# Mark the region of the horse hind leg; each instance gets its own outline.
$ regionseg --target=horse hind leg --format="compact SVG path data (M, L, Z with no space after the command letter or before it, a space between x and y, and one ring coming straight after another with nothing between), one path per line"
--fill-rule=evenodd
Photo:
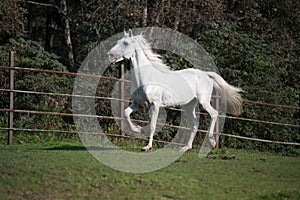
M214 135L214 130L218 115L218 112L211 106L209 101L205 101L207 102L200 102L205 110L208 112L211 117L211 124L209 130L209 140L212 148L215 148L216 146L216 141Z
M142 148L141 150L144 151L148 151L152 150L153 137L154 135L157 123L157 120L159 112L159 105L158 105L154 103L153 103L150 108L151 117L150 128L150 135L148 145Z
M191 132L189 140L188 139L187 145L181 148L180 151L184 152L189 150L193 148L192 147L193 141L196 135L198 129L199 123L199 121L196 115L196 106L198 105L197 102L192 102L192 103L185 106L183 108L187 114L192 127L191 128Z

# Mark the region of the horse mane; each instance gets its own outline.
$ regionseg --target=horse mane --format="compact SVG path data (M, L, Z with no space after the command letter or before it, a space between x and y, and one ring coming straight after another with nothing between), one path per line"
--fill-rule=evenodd
M133 37L133 39L140 44L140 46L142 49L145 55L154 67L163 72L167 72L170 71L170 67L164 63L162 59L161 60L161 55L154 53L149 42L142 36L144 35L138 35Z

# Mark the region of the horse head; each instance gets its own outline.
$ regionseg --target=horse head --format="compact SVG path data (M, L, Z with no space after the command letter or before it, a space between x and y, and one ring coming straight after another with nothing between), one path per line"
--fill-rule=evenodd
M130 28L129 32L124 31L124 37L117 41L116 46L115 44L107 54L110 63L114 63L119 62L125 59L129 59L135 55L134 37L131 29Z

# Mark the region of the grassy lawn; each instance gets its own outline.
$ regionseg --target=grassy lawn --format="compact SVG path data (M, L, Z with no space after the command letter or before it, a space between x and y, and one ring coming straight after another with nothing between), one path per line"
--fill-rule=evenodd
M27 144L10 146L0 145L0 199L300 199L300 157L285 157L267 153L229 149L216 150L204 159L198 159L198 149L186 153L174 163L158 171L144 174L133 174L116 171L102 164L92 156L88 152L80 143L56 143L52 144L45 144L31 145Z

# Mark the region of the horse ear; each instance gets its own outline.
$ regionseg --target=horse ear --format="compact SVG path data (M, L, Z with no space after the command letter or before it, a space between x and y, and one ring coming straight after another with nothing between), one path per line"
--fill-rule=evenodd
M132 37L133 37L133 33L131 29L129 29L129 36Z
M129 36L129 33L126 32L124 28L124 36Z
M141 31L140 36L144 36L145 31Z

